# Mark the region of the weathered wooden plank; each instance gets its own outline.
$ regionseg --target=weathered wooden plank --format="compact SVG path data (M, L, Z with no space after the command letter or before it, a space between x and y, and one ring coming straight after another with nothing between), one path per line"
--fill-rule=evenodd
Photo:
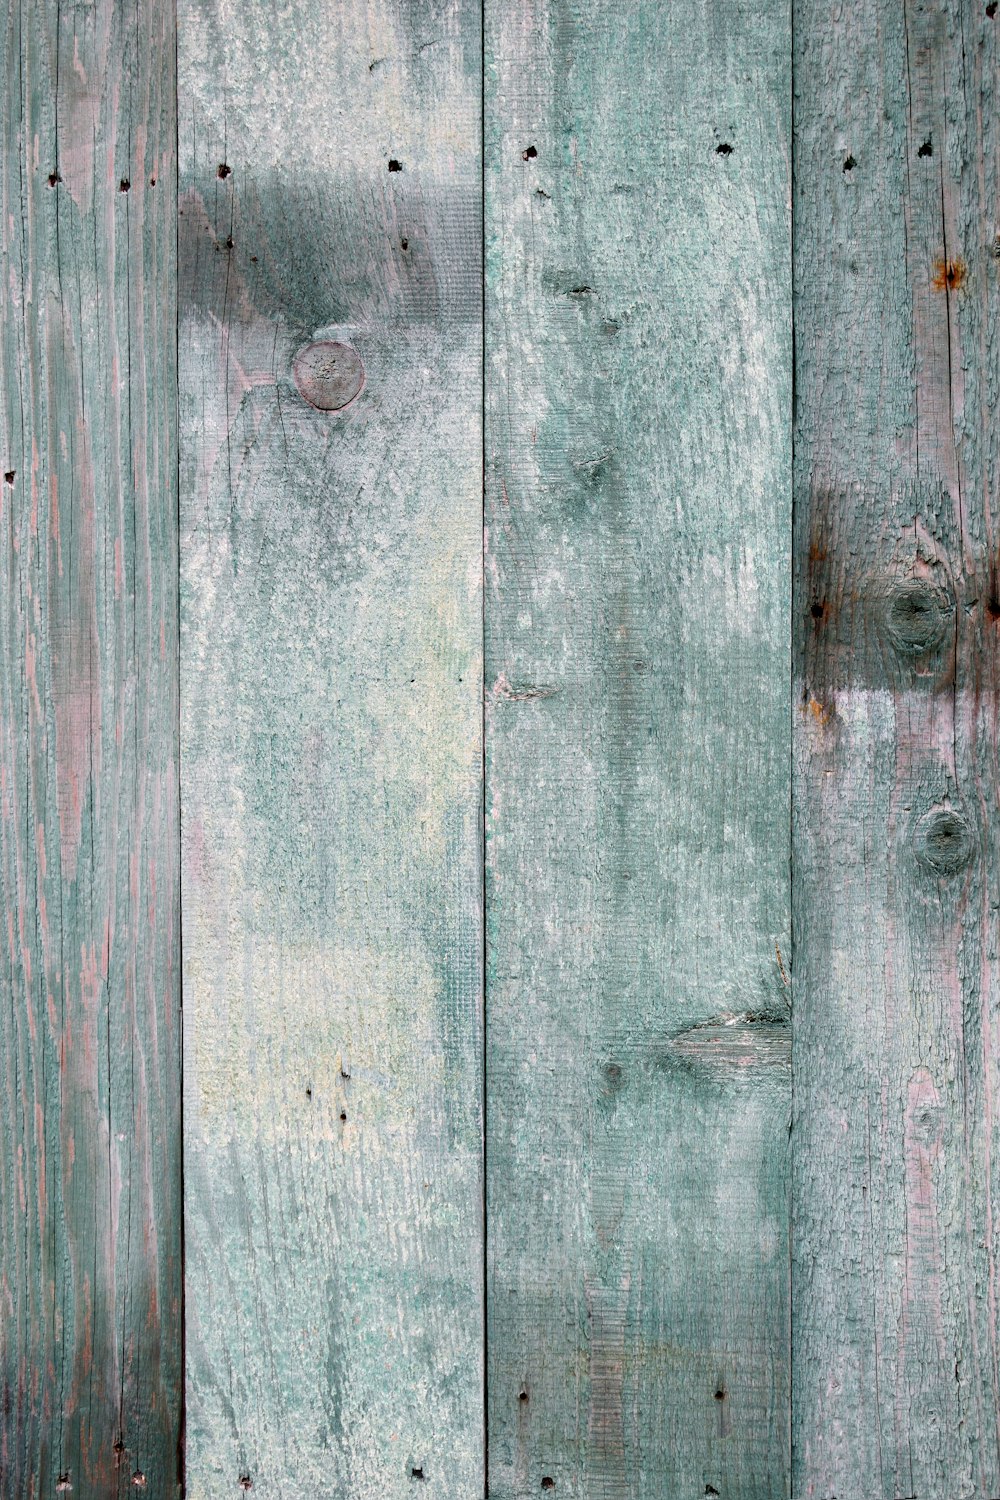
M787 1139L790 1095L788 1030L791 389L789 197L790 16L785 2L538 0L516 5L486 4L487 360L487 1179L490 1495L527 1495L776 1497L786 1494L788 1463Z
M193 1500L231 1495L241 1480L264 1497L413 1495L468 1497L482 1488L481 929L481 26L471 1L295 0L285 6L182 0L180 16L182 543L182 704L188 1407L188 1491ZM350 352L297 360L315 341L345 344Z
M0 31L0 468L0 865L5 913L0 1028L0 1380L0 1493L14 1500L65 1493L89 1497L177 1494L181 1413L180 1050L178 920L174 25L171 7L157 0L60 6L53 0L10 0Z
M796 618L794 1231L793 1235L794 1495L962 1500L1000 1495L996 1183L998 1068L998 881L996 420L993 415L1000 371L996 250L998 172L996 6L935 0L843 0L835 6L798 0L795 20Z

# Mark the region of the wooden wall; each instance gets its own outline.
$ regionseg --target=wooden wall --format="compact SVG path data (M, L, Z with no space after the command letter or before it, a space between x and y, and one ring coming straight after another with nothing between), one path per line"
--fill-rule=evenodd
M515 0L8 0L0 40L0 861L5 916L0 1024L0 1500L337 1496L339 1500L529 1500L995 1500L1000 1493L997 1112L1000 1095L996 457L998 266L997 6L990 0Z

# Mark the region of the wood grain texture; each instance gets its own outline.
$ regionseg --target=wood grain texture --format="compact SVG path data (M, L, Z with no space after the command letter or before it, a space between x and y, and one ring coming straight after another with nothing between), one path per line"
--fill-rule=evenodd
M469 0L252 3L182 0L180 16L182 543L182 710L189 1497L228 1497L250 1483L255 1497L462 1497L482 1491L482 655L480 15ZM366 368L362 393L344 410L318 411L298 394L292 365L314 340L351 345ZM323 362L299 362L312 383Z
M154 0L61 7L50 0L11 0L0 24L0 867L5 911L0 1018L0 1494L15 1500L65 1493L102 1499L136 1493L177 1495L181 1409L181 1285L175 297L174 31L171 8Z
M997 448L995 410L1000 374L996 245L999 159L996 6L935 0L843 0L835 6L798 0L795 17L796 607L794 1104L794 1495L985 1500L1000 1494L997 1242L1000 849L998 845Z
M782 0L757 5L549 0L512 5L486 4L487 362L487 1158L489 1455L491 1496L651 1497L781 1497L787 1492L789 1412L787 1245L791 392L789 193L790 15Z

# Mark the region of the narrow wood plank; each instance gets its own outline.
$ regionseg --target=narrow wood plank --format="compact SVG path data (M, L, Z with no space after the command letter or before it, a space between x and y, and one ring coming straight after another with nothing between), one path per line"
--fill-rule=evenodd
M487 1056L488 1352L490 1495L749 1497L783 1497L788 1473L787 1141L789 1108L790 326L789 166L790 16L784 0L614 3L610 0L489 0L486 7L487 327Z
M237 1494L240 1481L262 1497L468 1497L482 1490L481 919L482 320L479 7L468 0L253 3L182 0L180 15L183 810L188 1409L188 1493L192 1500ZM348 346L298 364L299 354L316 341Z
M1000 1089L998 767L996 396L1000 371L996 243L999 163L996 7L966 0L843 0L835 6L796 0L796 567L797 707L795 744L794 1495L989 1500L1000 1494L996 1167Z
M0 1493L15 1500L65 1493L88 1497L178 1494L181 1411L181 1283L175 295L176 196L173 10L161 0L62 6L53 0L10 0L0 28L0 747L0 865L5 913L0 1021Z

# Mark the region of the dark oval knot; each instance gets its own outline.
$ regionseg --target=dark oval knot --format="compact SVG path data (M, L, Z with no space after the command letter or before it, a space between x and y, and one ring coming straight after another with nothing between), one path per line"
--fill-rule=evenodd
M963 815L951 808L937 808L923 815L917 823L914 835L914 846L916 857L921 866L929 872L941 876L955 875L971 861L975 848L975 841L971 826Z
M946 595L939 589L920 579L912 579L900 584L889 597L886 613L886 621L889 635L898 650L909 655L924 655L939 646L952 614L951 604Z

